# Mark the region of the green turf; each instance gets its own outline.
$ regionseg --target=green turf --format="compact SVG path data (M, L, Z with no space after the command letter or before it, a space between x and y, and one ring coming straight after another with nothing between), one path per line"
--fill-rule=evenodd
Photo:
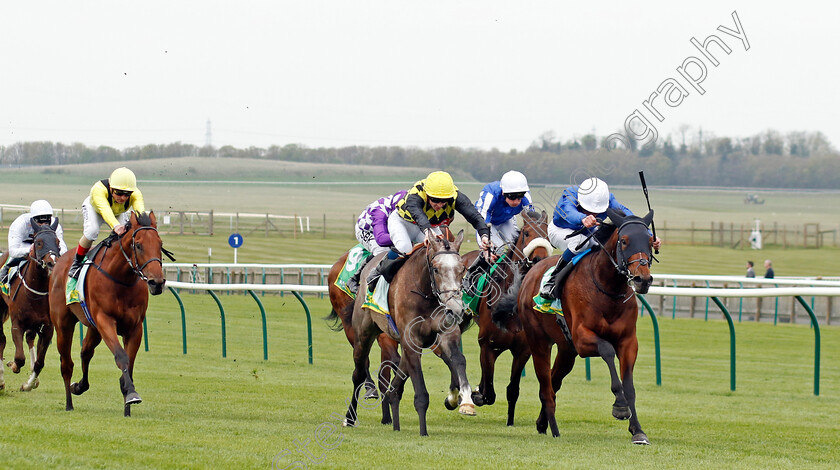
M68 468L268 468L275 458L281 469L308 457L296 448L307 443L310 454L325 468L380 467L384 468L533 467L604 468L632 464L641 468L832 468L840 457L836 444L840 429L833 412L840 403L840 329L822 327L821 396L813 396L813 332L800 325L737 324L737 391L729 391L729 336L725 322L660 318L662 349L662 387L655 386L652 325L647 315L638 322L640 349L635 378L639 418L653 445L645 448L631 445L626 422L617 422L610 416L612 398L606 368L600 360L592 360L592 382L586 382L584 361L580 359L558 395L559 439L537 434L533 424L540 407L531 363L527 366L514 427L505 427L506 405L504 394L510 361L507 353L499 360L496 384L498 404L478 408L478 416L470 418L445 410L442 403L450 376L443 363L431 354L423 358L424 371L431 397L428 438L419 438L410 382L402 404L402 432L380 425L375 401L360 411L360 425L353 429L336 427L351 391L352 353L342 334L331 332L319 318L329 310L326 301L306 297L313 314L314 365L308 365L303 307L292 297L266 296L269 361L262 361L261 319L254 300L245 296L221 296L226 315L227 357L222 359L219 311L209 295L184 295L187 315L187 355L182 354L180 310L169 292L151 301L148 320L150 352L140 351L134 378L144 402L133 407L132 418L123 418L117 370L107 349L101 345L91 365L91 390L74 400L76 411L66 413L56 351L51 348L39 389L29 393L15 391L25 377L6 372L7 390L0 393L0 413L6 433L0 444L4 467L49 466ZM465 334L464 348L473 385L479 381L477 327ZM317 435L334 448L317 447ZM78 337L74 337L78 381Z

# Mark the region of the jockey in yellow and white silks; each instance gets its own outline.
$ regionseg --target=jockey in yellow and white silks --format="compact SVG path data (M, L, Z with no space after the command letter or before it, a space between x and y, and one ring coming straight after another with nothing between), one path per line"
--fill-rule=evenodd
M138 214L146 211L142 194L137 187L135 174L125 167L114 170L109 178L96 182L91 189L90 196L85 199L82 204L83 224L83 235L80 239L75 258L69 272L70 277L76 278L83 262L84 257L98 236L101 225L105 222L117 235L122 235L126 230L125 225L128 221L132 210Z
M484 224L484 219L475 208L469 198L458 190L449 174L442 171L431 172L425 179L417 182L397 205L396 211L392 212L388 219L388 229L394 246L400 253L408 253L415 243L425 240L426 231L431 231L435 234L440 234L439 225L450 225L457 211L475 228L479 235L479 245L482 250L491 247L489 236L491 230Z

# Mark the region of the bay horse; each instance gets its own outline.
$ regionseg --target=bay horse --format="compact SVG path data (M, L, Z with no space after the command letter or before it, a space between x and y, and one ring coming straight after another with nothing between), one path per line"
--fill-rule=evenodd
M50 319L48 296L50 276L60 252L60 242L55 231L59 223L56 217L50 225L40 225L30 220L30 224L34 230L32 243L25 263L19 265L14 277L10 276L9 285L9 295L0 294L4 302L0 302L0 390L5 387L3 368L3 352L5 348L6 338L2 329L2 324L7 318L11 317L11 331L15 349L14 361L7 363L13 373L19 373L25 363L25 351L23 341L25 335L31 358L31 375L21 386L20 391L31 391L39 386L39 375L44 366L46 353L53 336L53 325ZM7 260L8 252L0 258L0 266ZM38 339L37 350L33 342L37 334Z
M493 321L492 311L500 297L513 286L515 275L523 275L536 263L549 256L553 248L547 239L547 215L545 211L540 214L531 211L522 213L523 225L516 240L512 241L504 259L499 263L481 292L476 292L480 297L473 319L479 327L478 338L480 349L481 378L478 389L472 393L472 399L478 406L495 404L496 396L494 385L494 372L496 359L505 351L511 351L513 358L506 394L508 405L507 426L513 426L515 408L519 395L522 372L531 355L519 317L512 315L497 323ZM463 255L465 266L471 266L480 254L478 249ZM470 284L465 288L475 290L473 283L468 280ZM488 267L480 271L489 271Z
M354 303L354 299L344 291L336 286L335 282L344 266L350 251L343 254L330 269L327 280L329 297L331 304L331 313L323 319L333 324L328 326L334 331L343 331L352 348L355 342L355 333L352 326L352 318ZM398 351L398 343L383 332L376 337L381 353L381 364L398 364L400 359ZM369 364L369 357L366 357L365 376L366 399L374 399L378 398L375 385L370 375ZM378 382L380 392L384 395L387 391L387 385L390 381L391 368L386 366L379 369ZM382 404L382 424L391 424L390 408L383 399ZM359 288L359 295L364 296L366 291Z
M446 402L457 405L457 399L461 400L459 413L470 416L476 415L466 374L466 360L459 346L462 331L470 325L470 318L465 312L461 296L461 285L465 270L459 251L464 237L463 229L453 241L427 236L423 246L415 249L392 279L387 297L390 312L397 330L392 329L385 315L365 309L363 296L358 296L354 304L352 323L355 334L354 351L353 394L344 422L344 426L355 426L357 419L358 396L364 384L366 360L375 337L384 332L402 345L402 356L384 400L391 406L394 431L400 430L399 407L406 379L410 376L414 389L414 405L419 417L420 436L427 436L426 414L429 404L429 395L425 385L421 364L423 349L430 349L440 356L449 368L454 382L457 377L457 390L451 390ZM360 293L367 289L367 275L385 255L381 254L374 258L362 271Z
M636 323L638 311L634 293L645 294L653 279L650 272L653 239L648 229L653 217L653 210L642 218L607 209L612 224L602 224L594 237L604 247L583 257L566 278L561 295L561 302L565 320L571 333L572 345L567 342L555 316L535 311L533 298L538 294L543 273L556 264L556 256L541 261L523 277L516 302L516 309L521 319L533 358L535 373L540 385L541 410L536 425L538 432L544 434L549 426L553 437L558 437L559 433L555 417L555 399L564 378L573 368L576 357L601 357L608 366L611 380L611 390L615 396L612 413L617 420L629 420L629 430L633 444L650 444L640 425L635 406L636 396L633 381L633 372L638 350ZM557 343L558 353L552 369L550 362L551 346ZM621 375L620 380L615 365L615 356L618 356Z
M67 411L73 410L72 394L79 395L89 389L88 372L95 348L103 339L114 356L116 364L121 373L120 385L124 400L124 416L130 416L130 406L142 401L133 384L133 371L135 360L141 341L149 294L158 295L163 292L165 281L161 261L162 246L154 213L136 215L133 211L122 236L113 233L100 244L100 248L87 263L89 263L84 295L89 311L88 317L78 302L66 305L65 296L68 270L76 253L72 250L61 257L55 268L50 291L50 314L56 330L57 346L61 361L61 374L64 381ZM71 348L75 326L78 321L88 327L81 349L83 377L79 383L71 383L74 364L71 357ZM118 336L123 338L123 345L120 344Z

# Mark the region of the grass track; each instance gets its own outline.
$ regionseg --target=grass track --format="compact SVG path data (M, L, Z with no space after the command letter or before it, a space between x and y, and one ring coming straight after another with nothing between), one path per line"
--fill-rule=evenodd
M559 440L536 434L533 423L540 408L532 366L526 367L515 427L506 428L505 378L510 362L508 353L500 359L497 377L498 404L479 408L477 418L467 418L445 410L441 404L449 381L444 363L430 355L424 359L424 371L431 397L428 438L419 438L410 384L401 406L402 433L378 423L378 409L361 410L359 428L333 428L345 411L352 369L350 348L342 334L329 331L319 318L329 310L326 301L306 297L313 313L314 365L307 365L304 311L293 297L265 296L269 327L269 361L263 361L259 310L248 296L221 296L227 318L228 358L221 358L219 311L208 295L184 295L187 314L188 355L181 354L180 312L171 293L153 299L149 313L149 352L140 351L134 376L144 403L133 408L133 418L123 419L117 372L108 350L101 346L91 365L91 390L74 400L76 411L65 413L57 353L51 348L40 388L28 394L15 391L25 377L6 373L7 390L0 393L0 411L6 432L0 451L5 467L57 465L66 468L267 468L284 449L294 451L277 459L281 469L306 456L292 449L310 438L309 449L325 468L381 467L450 468L469 466L524 468L544 467L599 468L626 465L629 460L643 468L727 467L732 468L831 468L840 457L836 444L840 430L833 412L840 404L840 329L823 326L821 396L813 396L813 331L801 325L737 324L737 391L730 392L728 331L725 322L660 318L664 386L656 387L651 322L647 317L639 319L640 354L635 377L641 423L654 444L649 447L631 446L626 422L616 422L610 415L612 399L605 365L592 360L592 382L586 382L581 359L558 395ZM479 379L477 329L468 330L464 342L469 377L475 384ZM340 444L328 451L316 446L315 432L333 429Z

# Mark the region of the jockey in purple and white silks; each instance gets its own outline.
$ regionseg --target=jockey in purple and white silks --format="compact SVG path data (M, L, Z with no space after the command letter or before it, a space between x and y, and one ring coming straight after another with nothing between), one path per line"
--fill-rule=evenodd
M396 208L398 203L406 194L408 190L403 190L391 195L383 197L368 205L358 218L355 229L356 239L374 256L389 250L393 244L388 231L388 217Z
M514 217L524 209L533 210L529 188L526 177L522 173L515 171L509 171L502 176L501 180L490 183L484 187L475 203L475 207L484 219L485 223L490 225L490 240L495 247L502 247L515 241L519 233L519 228Z

